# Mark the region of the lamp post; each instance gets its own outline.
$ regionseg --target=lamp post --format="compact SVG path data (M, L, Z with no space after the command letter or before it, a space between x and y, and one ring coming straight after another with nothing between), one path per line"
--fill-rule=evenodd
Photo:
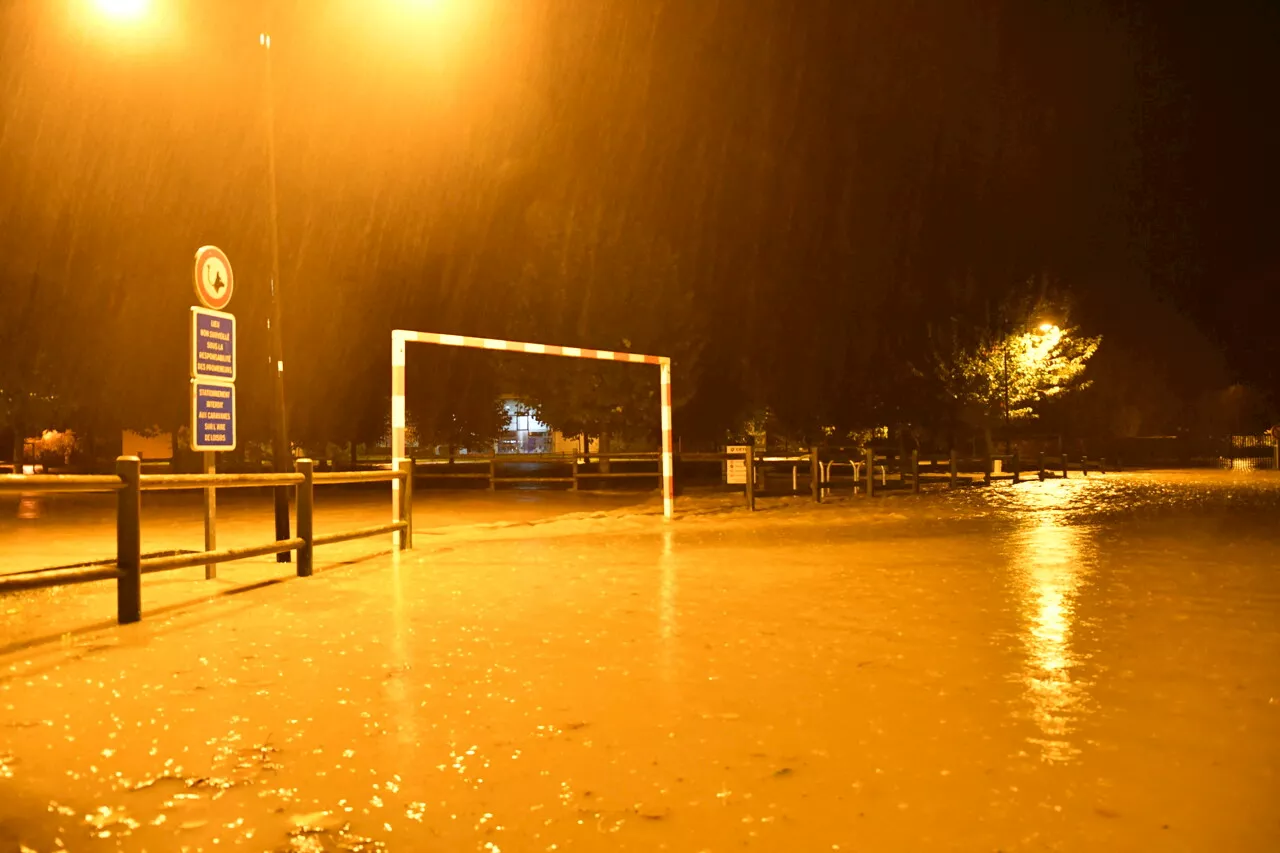
M274 465L276 473L285 473L290 470L291 448L288 440L284 391L284 370L281 313L277 184L276 169L274 105L270 33L262 32L259 39L264 55L264 77L265 111L268 163L271 268L270 287L270 310L267 322L270 340L269 368L273 377L273 449ZM290 539L290 523L287 486L277 486L274 490L274 508L276 540ZM284 563L290 562L292 553L285 551L277 554L277 562Z

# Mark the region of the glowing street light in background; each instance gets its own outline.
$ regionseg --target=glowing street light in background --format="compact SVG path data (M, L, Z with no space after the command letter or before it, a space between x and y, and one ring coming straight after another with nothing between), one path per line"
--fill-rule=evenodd
M103 15L111 19L121 21L136 21L143 18L149 11L150 4L149 0L94 0L96 6Z
M152 0L74 0L67 8L73 27L92 40L109 49L150 54L163 44L165 52L180 47L182 26L172 3L157 3Z

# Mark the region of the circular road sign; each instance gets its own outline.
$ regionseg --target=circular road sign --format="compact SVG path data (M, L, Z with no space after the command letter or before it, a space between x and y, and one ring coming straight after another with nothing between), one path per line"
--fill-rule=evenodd
M194 273L196 294L202 304L208 308L215 310L224 310L233 295L234 283L231 266L225 253L214 246L203 246L196 252Z

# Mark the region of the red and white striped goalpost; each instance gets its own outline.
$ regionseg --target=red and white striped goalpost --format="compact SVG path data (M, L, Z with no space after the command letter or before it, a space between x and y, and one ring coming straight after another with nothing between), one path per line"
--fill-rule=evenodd
M662 491L664 518L671 519L674 511L671 369L670 358L665 357L563 346L546 345L467 336L399 330L392 330L392 373L391 420L393 466L406 457L405 436L406 418L405 385L406 342L414 342L451 346L603 360L629 363L658 365L660 373ZM393 520L399 521L399 479L392 479ZM395 535L397 546L400 535L397 531Z

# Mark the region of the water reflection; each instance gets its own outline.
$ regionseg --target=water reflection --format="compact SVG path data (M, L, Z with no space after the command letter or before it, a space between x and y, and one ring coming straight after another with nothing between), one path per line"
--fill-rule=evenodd
M673 551L673 531L668 527L664 527L662 534L662 545L659 559L660 581L659 611L660 657L660 669L664 678L670 681L673 677L673 654L677 625L677 615L676 600L678 588L678 579Z
M1081 754L1074 737L1078 721L1088 708L1087 684L1080 672L1082 660L1072 637L1077 625L1076 603L1079 591L1092 571L1094 557L1088 530L1070 523L1068 508L1082 484L1068 480L1052 480L1013 490L1021 526L1011 539L1009 558L1026 628L1020 634L1025 650L1025 663L1020 676L1039 735L1029 739L1039 747L1044 761L1066 762Z
M389 668L384 680L395 720L398 739L402 745L411 746L418 745L420 738L419 717L407 693L413 659L411 644L413 631L406 613L404 559L400 550L392 550L391 555L391 621L392 631Z

